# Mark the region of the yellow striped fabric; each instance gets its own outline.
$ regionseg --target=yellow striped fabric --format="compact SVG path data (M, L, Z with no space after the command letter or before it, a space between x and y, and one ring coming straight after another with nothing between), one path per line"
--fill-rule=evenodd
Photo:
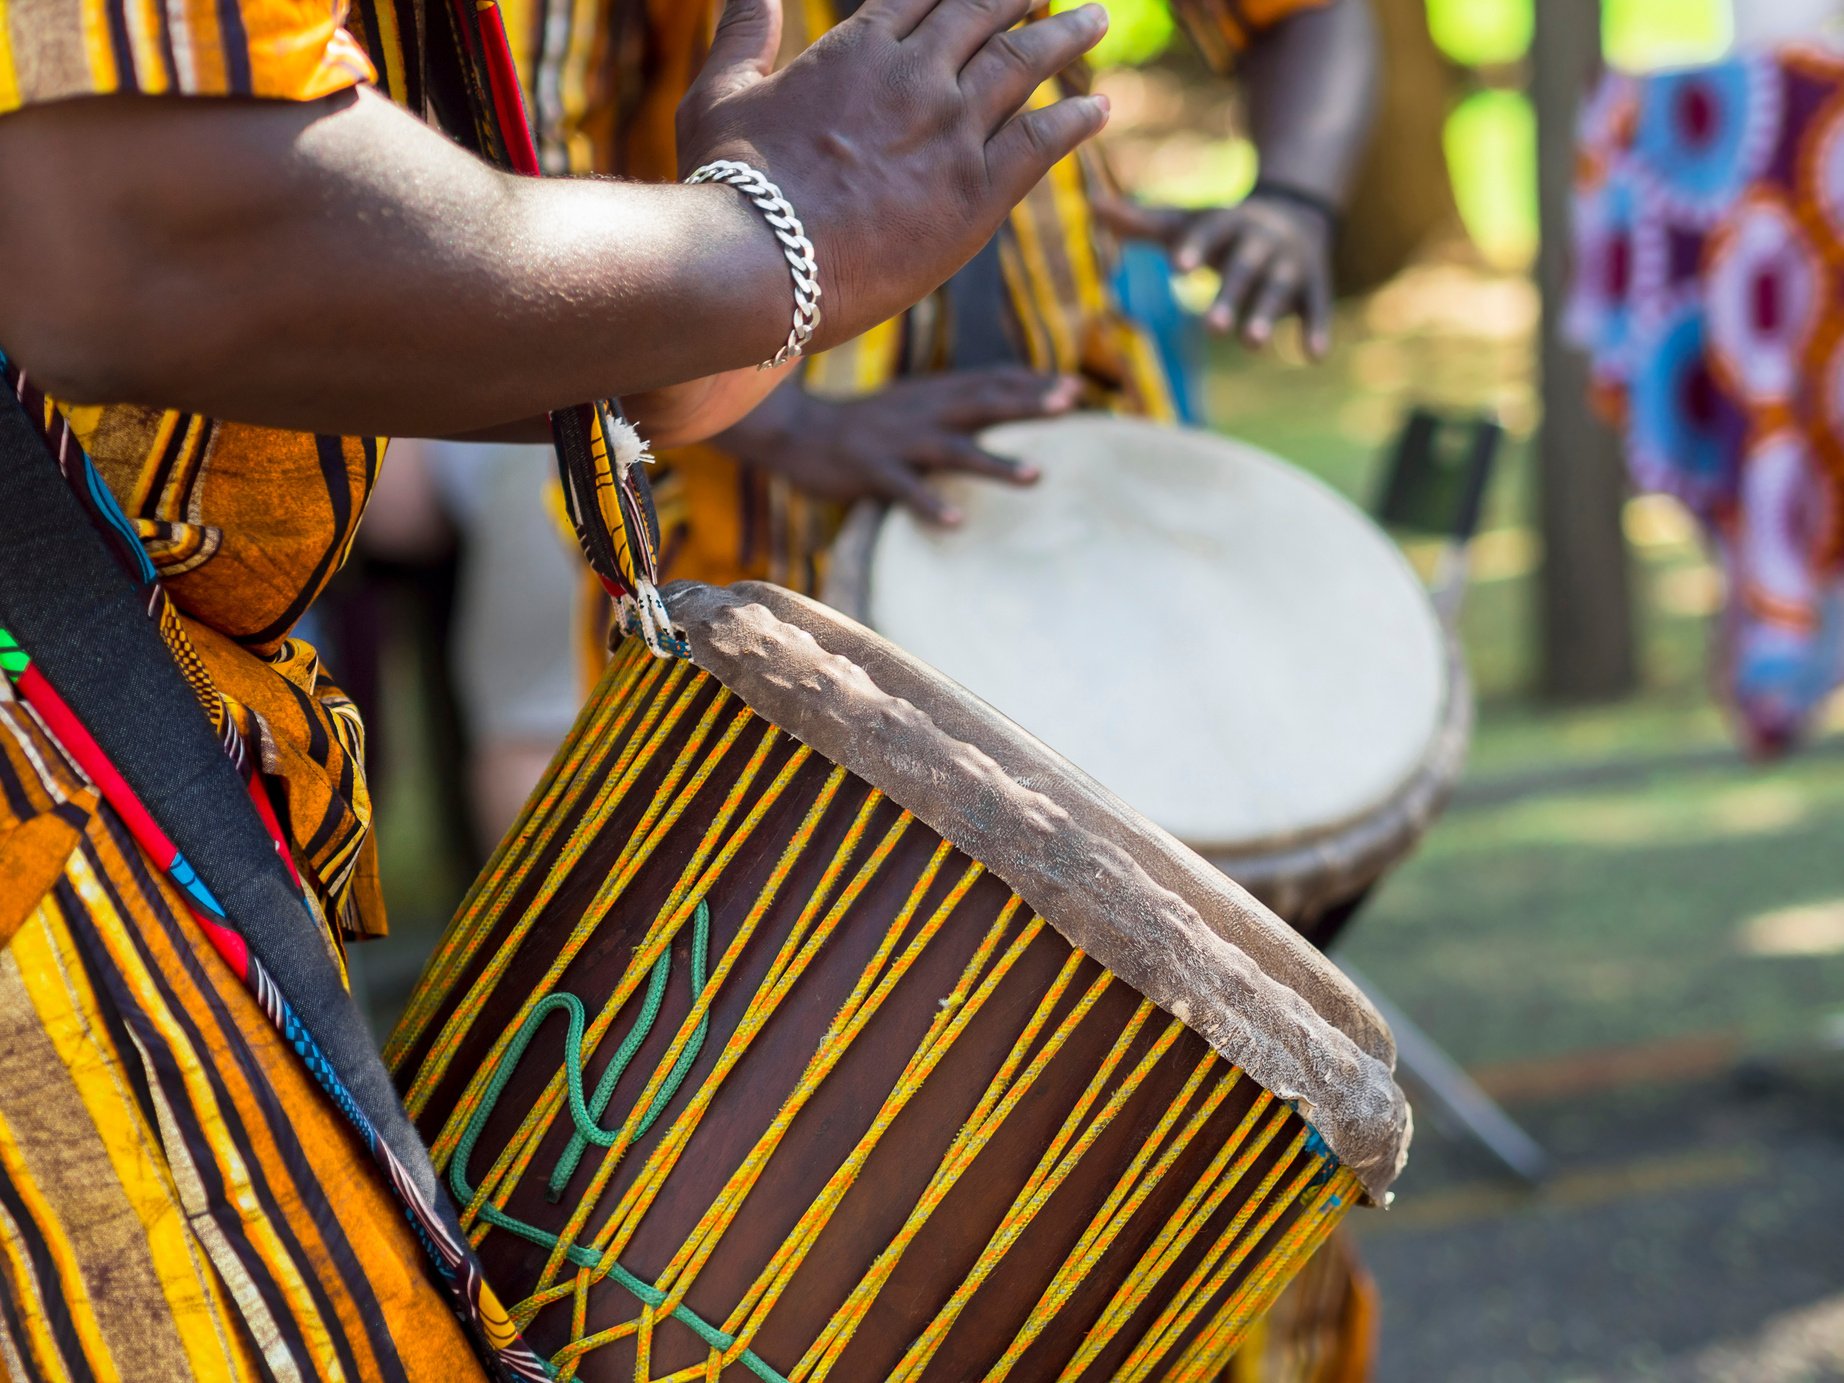
M158 0L0 0L0 115L30 104L83 95L123 93L315 99L373 79L371 63L346 31L344 0Z
M382 459L383 441L285 432L133 405L78 406L40 399L37 406L62 413L134 527L178 614L163 631L213 719L232 716L249 744L259 746L283 795L301 866L327 916L344 935L365 936L385 931L363 766L363 736L350 702L325 676L312 649L290 638L291 631L346 558ZM346 26L347 0L0 0L0 119L25 106L84 95L125 94L313 100L373 80L373 66ZM385 43L397 69L405 67L400 53ZM30 378L31 359L13 361Z
M33 874L41 881L0 956L0 1375L15 1383L31 1380L469 1380L481 1374L443 1295L428 1277L408 1223L338 1113L325 1101L287 1043L204 937L163 873L151 868L115 817L24 706L0 698L0 881Z

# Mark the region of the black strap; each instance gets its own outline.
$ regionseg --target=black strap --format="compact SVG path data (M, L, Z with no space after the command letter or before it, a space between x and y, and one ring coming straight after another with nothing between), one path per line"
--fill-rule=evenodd
M402 1107L360 1012L345 989L321 925L308 910L213 729L146 611L141 597L89 520L12 390L0 375L0 491L5 500L9 530L0 545L0 617L225 909L232 925L269 973L346 1088L431 1204L439 1204L433 1167Z

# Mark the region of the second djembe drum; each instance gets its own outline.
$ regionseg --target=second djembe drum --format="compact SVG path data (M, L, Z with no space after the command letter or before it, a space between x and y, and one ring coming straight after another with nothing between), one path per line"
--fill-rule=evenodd
M903 510L860 509L835 546L826 599L961 683L1094 776L1311 936L1409 856L1458 783L1470 738L1473 702L1464 662L1416 575L1383 530L1320 480L1255 447L1222 436L1126 418L1088 414L998 427L981 440L992 451L1037 465L1043 481L1025 489L955 478L943 487L966 521L952 530L929 526Z

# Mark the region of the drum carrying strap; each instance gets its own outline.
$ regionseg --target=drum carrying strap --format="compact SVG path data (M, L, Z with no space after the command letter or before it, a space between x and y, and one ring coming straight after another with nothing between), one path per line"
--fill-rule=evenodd
M485 1286L359 1012L345 988L321 921L310 910L256 805L150 616L147 593L112 552L95 518L120 531L120 548L139 554L125 519L75 442L62 435L58 455L28 415L8 378L0 387L0 491L7 499L9 530L0 547L0 665L92 779L150 857L186 894L207 934L362 1138L398 1194L486 1360L505 1378L546 1377ZM89 509L71 488L86 487Z

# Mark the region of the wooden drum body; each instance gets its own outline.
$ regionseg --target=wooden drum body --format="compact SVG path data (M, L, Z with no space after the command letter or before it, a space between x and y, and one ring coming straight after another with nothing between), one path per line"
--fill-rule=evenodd
M859 510L835 548L825 593L827 601L957 681L1082 767L1296 925L1304 926L1359 895L1408 854L1456 784L1470 739L1472 701L1463 663L1414 572L1374 522L1318 481L1255 448L1212 434L1096 414L998 428L982 439L991 451L1036 463L1045 478L1027 490L962 479L947 483L967 522L954 530L933 529L903 511Z
M532 804L434 959L389 1050L402 1087L502 1299L561 1376L613 1380L1207 1379L1355 1200L1382 1196L1403 1159L1408 1127L1387 1033L1363 1000L1277 920L1103 790L937 674L830 611L771 587L677 586L666 594L692 658L661 663L632 642L622 651Z

